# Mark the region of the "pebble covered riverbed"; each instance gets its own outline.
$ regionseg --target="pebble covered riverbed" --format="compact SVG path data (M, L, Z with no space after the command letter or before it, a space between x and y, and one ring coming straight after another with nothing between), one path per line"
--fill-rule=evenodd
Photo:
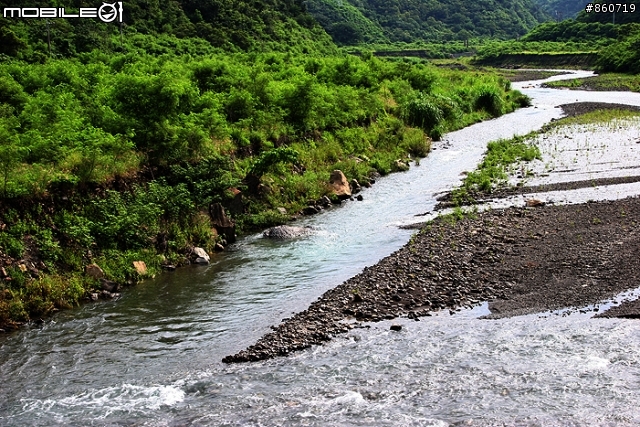
M285 321L246 350L225 358L224 362L244 362L280 356L327 341L333 336L357 326L359 321L378 321L405 316L412 320L443 310L456 310L489 301L490 317L494 318L534 313L568 307L580 308L603 301L640 284L640 235L638 231L640 220L640 199L634 198L620 201L531 208L514 208L488 211L454 222L449 217L432 222L415 235L406 246L326 293L306 310ZM635 306L629 306L619 314L629 317L640 315Z

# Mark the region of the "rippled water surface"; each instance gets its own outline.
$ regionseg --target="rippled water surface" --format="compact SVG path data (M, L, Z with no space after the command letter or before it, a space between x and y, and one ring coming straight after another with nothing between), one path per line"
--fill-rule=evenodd
M383 179L363 193L363 202L352 202L301 222L318 228L316 235L290 242L272 242L250 235L224 254L216 254L210 266L180 269L126 290L119 301L91 304L59 314L43 325L0 337L0 426L45 425L201 425L206 426L341 425L446 426L452 424L475 426L499 425L630 426L640 424L640 411L636 404L640 373L640 333L636 322L627 320L590 319L588 315L525 317L489 321L477 319L483 309L404 322L404 330L393 334L385 322L356 329L324 346L281 359L253 364L225 366L219 360L251 344L274 324L300 310L326 291L402 246L411 234L396 225L416 221L415 215L430 211L435 204L434 194L458 184L462 172L474 169L490 140L527 133L562 115L557 105L577 101L607 101L640 105L640 94L577 92L539 88L536 82L514 84L535 99L532 107L449 134L420 165Z

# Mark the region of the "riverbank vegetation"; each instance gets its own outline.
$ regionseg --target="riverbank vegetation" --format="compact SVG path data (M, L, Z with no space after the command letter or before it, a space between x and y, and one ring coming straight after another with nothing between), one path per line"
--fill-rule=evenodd
M495 189L506 184L510 167L520 161L531 161L535 159L540 159L540 150L529 142L535 132L524 136L516 136L510 139L505 139L489 142L485 156L477 169L467 174L462 185L451 192L451 201L454 206L469 204L474 204L478 194L489 194Z
M98 50L64 58L31 62L7 58L0 66L0 249L1 270L0 323L6 326L39 318L51 312L74 304L102 285L98 279L82 273L85 266L95 262L104 272L104 279L122 284L157 273L163 265L180 265L191 247L200 246L210 251L224 238L217 235L209 210L213 204L222 203L241 233L286 221L313 200L332 193L328 184L330 171L340 168L348 178L366 183L373 173L385 174L399 169L407 159L427 155L431 141L448 131L499 115L529 103L526 97L510 89L509 82L497 75L439 69L419 60L386 60L370 56L299 54L295 52L221 52L196 40L138 35L127 52L106 54ZM145 261L147 269L141 272L133 267L132 261Z

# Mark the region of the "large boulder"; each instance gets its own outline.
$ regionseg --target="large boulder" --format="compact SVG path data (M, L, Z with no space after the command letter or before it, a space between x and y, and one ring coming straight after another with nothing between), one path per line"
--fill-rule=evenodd
M342 171L338 170L334 170L330 176L330 184L333 189L333 193L340 199L346 199L350 198L352 194L350 186L348 181L346 177Z
M210 260L210 257L208 253L202 248L198 247L194 247L192 251L192 253L191 257L194 263L197 264L209 264Z
M263 232L263 236L266 238L275 239L290 239L294 238L308 235L313 233L313 229L309 227L302 227L282 225L274 227L268 229Z
M209 212L212 224L217 231L219 235L223 236L225 240L229 243L233 243L236 239L235 230L235 226L234 222L227 217L223 207L220 203L215 203L210 205Z
M85 274L90 277L94 279L100 279L105 277L104 271L97 265L97 264L93 263L86 266L85 267Z

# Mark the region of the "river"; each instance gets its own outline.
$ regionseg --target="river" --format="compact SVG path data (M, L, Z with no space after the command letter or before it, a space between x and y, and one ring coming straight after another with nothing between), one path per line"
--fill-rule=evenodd
M613 102L640 105L640 94L620 92L583 92L540 88L539 81L513 84L532 98L534 106L445 135L430 155L408 171L387 176L362 193L364 198L298 222L318 228L315 235L289 242L272 242L255 235L243 239L226 252L214 256L209 266L178 269L125 291L119 300L85 305L59 313L41 325L0 336L0 425L5 426L364 426L549 426L634 426L640 424L637 391L640 380L640 334L635 321L615 319L591 319L586 315L534 315L492 321L476 319L487 309L483 306L453 316L439 315L417 322L401 320L406 326L401 333L390 333L387 321L343 335L322 346L284 358L249 364L223 365L221 359L248 346L284 318L304 308L323 293L406 244L412 232L397 227L434 208L436 194L459 184L462 172L475 169L489 141L528 133L563 115L557 105L577 101ZM588 71L550 78L554 80L588 76Z

